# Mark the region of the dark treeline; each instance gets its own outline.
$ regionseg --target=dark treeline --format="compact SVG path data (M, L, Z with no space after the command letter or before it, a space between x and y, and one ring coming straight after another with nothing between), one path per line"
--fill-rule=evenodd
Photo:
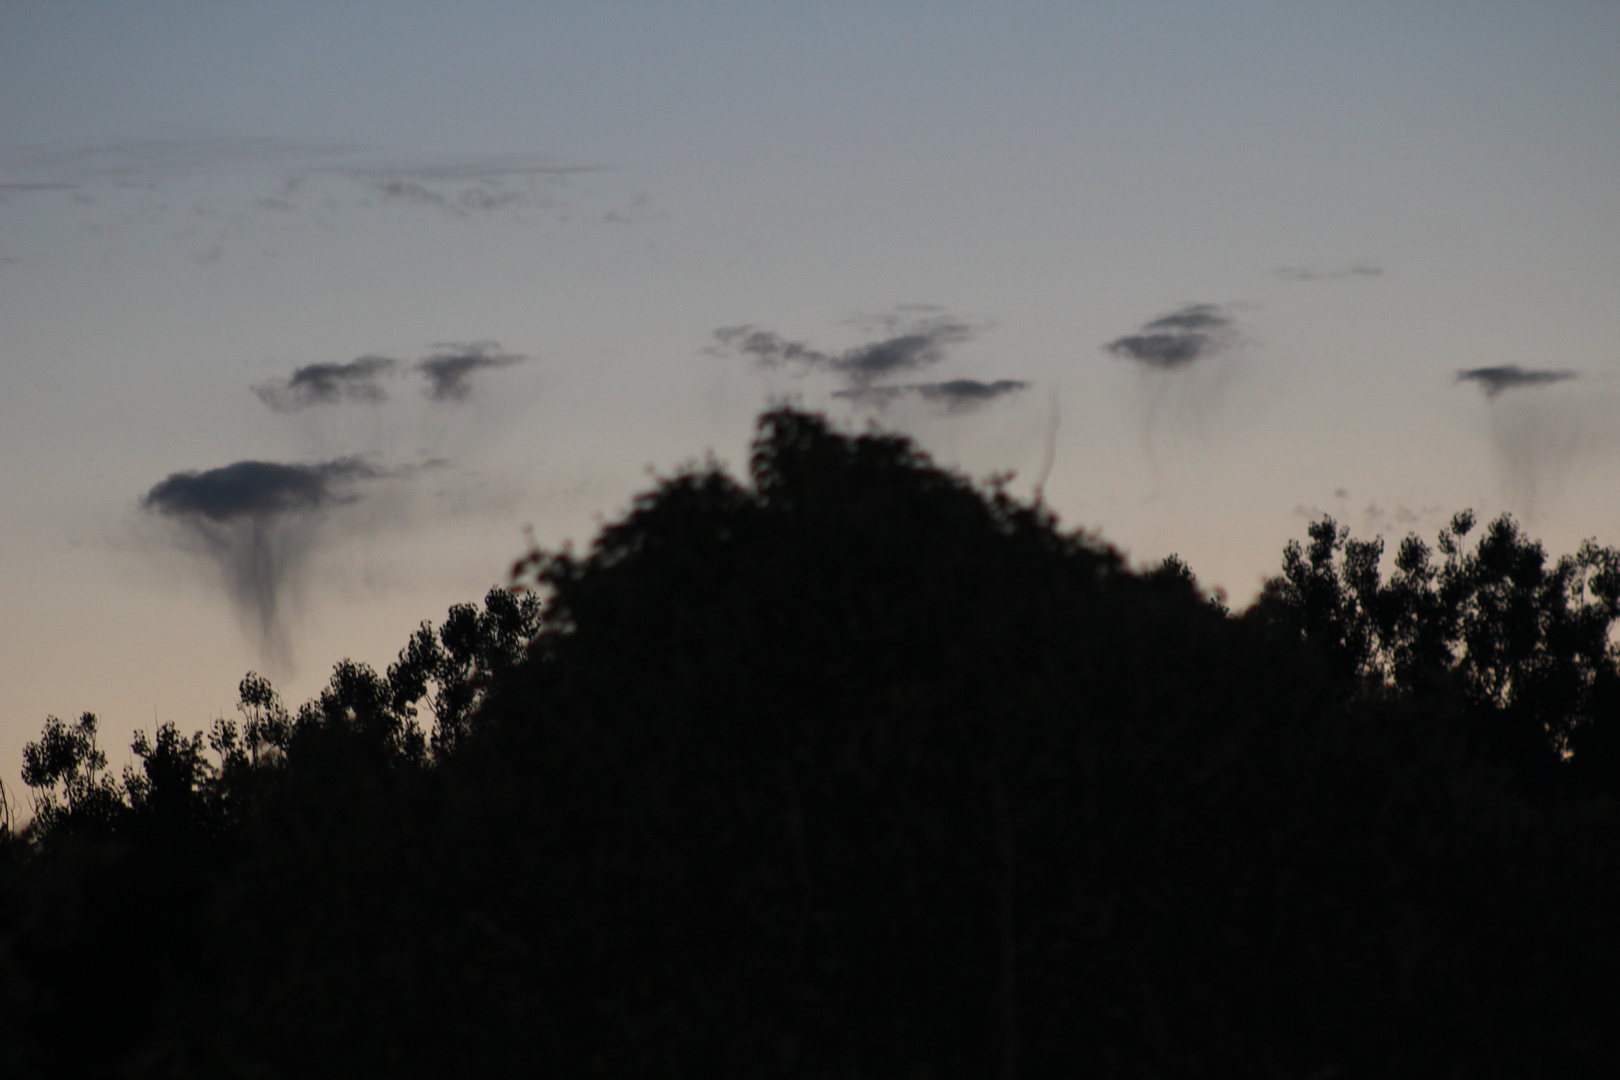
M785 409L764 416L747 486L709 466L661 481L583 555L534 552L513 570L528 591L497 590L416 633L386 675L345 661L319 698L291 712L259 676L241 682L241 716L188 736L172 724L135 737L136 767L111 775L94 716L48 723L24 760L33 823L0 834L0 1073L9 1077L557 1076L813 1078L1613 1076L1620 992L1620 668L1611 631L1620 615L1620 552L1591 544L1556 562L1505 517L1480 529L1460 514L1433 547L1409 537L1392 559L1324 519L1285 551L1281 571L1252 608L1236 616L1204 595L1180 560L1138 573L1094 536L1060 531L1047 511L937 470L903 438L837 435L817 417Z

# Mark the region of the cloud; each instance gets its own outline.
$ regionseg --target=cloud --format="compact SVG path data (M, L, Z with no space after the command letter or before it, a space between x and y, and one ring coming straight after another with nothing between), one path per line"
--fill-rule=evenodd
M858 387L834 392L833 396L882 409L901 397L916 397L930 404L941 405L951 414L974 411L1001 397L1030 389L1027 381L1005 379L987 382L970 379L956 379L940 382Z
M859 386L906 371L930 366L944 359L951 347L973 339L978 328L927 309L908 308L884 321L892 336L835 353L824 352L799 342L790 341L773 332L748 325L723 328L714 332L719 350L742 354L765 368L797 367L805 371L822 370L836 373Z
M831 365L832 357L828 354L811 348L801 343L788 341L771 331L761 330L749 324L717 329L713 335L719 344L718 350L727 350L745 355L764 367L777 367L795 363L810 367Z
M440 402L462 401L467 398L471 390L473 377L477 372L502 368L523 362L527 358L521 355L500 353L497 343L485 342L460 345L440 346L441 351L415 365L415 369L429 380L428 394L432 400Z
M1143 331L1198 332L1223 329L1231 325L1231 319L1217 306L1209 304L1192 304L1169 314L1152 320L1144 324Z
M293 411L319 404L353 403L378 404L386 400L386 394L378 379L397 370L397 362L387 357L368 355L347 363L318 363L298 367L284 383L268 383L253 390L268 407L281 412Z
M345 403L380 404L388 399L380 380L401 370L403 365L389 357L369 354L347 363L317 363L299 367L284 381L275 381L254 388L254 393L268 406L277 412L293 412L317 405ZM495 342L439 345L437 353L409 366L428 380L427 394L433 401L448 402L464 401L469 395L476 372L512 366L525 360L525 356L502 353Z
M1220 306L1204 303L1188 305L1144 324L1137 333L1125 335L1101 347L1115 356L1158 370L1175 370L1229 350L1234 341L1233 321Z
M602 171L600 166L561 166L544 164L531 157L503 156L410 163L371 163L347 170L347 175L370 186L387 201L427 207L460 216L518 206L547 205L548 197L541 185L573 174Z
M560 183L573 174L604 171L600 165L557 165L526 154L402 159L357 144L274 138L177 138L128 140L104 143L0 144L0 199L48 191L71 191L84 206L94 206L92 230L156 219L180 229L177 238L199 229L235 236L246 228L245 209L285 213L304 209L323 214L377 203L428 208L461 218L512 208L551 207Z
M1241 376L1241 366L1237 363L1239 348L1249 343L1241 335L1230 305L1190 303L1144 322L1137 331L1102 345L1102 351L1129 363L1135 374L1135 394L1144 454L1155 473L1159 467L1158 444L1164 431L1205 441L1213 432L1233 381Z
M308 465L246 460L210 470L173 473L152 487L139 501L143 510L172 521L220 567L231 601L268 663L283 667L290 664L290 646L284 620L285 601L295 589L328 511L360 502L360 486L391 475L356 458L342 458Z
M1478 384L1488 398L1493 398L1506 391L1539 387L1577 378L1579 373L1566 370L1523 369L1516 365L1505 365L1461 370L1456 373L1457 383L1472 382Z
M483 186L472 186L446 192L412 181L393 179L374 183L375 190L389 200L405 203L432 207L460 216L474 212L494 210L528 200L527 192L494 190Z
M141 499L143 508L169 517L205 519L217 523L317 510L352 496L341 495L342 486L381 475L379 471L356 458L344 458L311 465L287 464L247 460L211 470L173 473L155 486Z
M1327 268L1303 266L1281 267L1272 272L1278 277L1291 282L1309 283L1342 280L1358 277L1382 277L1385 271L1379 266L1364 261L1353 264Z
M1614 418L1619 414L1613 386L1602 374L1578 388L1563 385L1583 376L1568 370L1524 369L1515 364L1462 370L1456 373L1455 382L1477 384L1486 399L1485 421L1496 456L1506 499L1515 510L1531 520L1559 494L1566 481L1582 465L1609 455L1620 431Z

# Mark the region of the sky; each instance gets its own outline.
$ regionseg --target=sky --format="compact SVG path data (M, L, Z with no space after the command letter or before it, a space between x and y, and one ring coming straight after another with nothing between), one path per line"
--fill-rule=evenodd
M1513 514L1555 554L1620 534L1620 5L1595 3L1354 4L1140 3L83 4L0 1L0 776L15 793L22 746L51 714L97 713L115 766L135 729L173 720L188 732L232 712L243 673L264 672L293 704L315 693L345 656L386 669L415 626L498 585L531 536L578 549L659 477L710 457L740 471L759 411L782 400L823 412L847 430L897 429L967 476L1013 473L1012 487L1148 565L1174 552L1241 608L1312 519L1328 512L1362 536L1434 535L1456 510Z

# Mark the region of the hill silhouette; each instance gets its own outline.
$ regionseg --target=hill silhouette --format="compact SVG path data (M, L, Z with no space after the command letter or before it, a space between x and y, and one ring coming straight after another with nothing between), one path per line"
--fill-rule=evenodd
M1620 560L1596 544L1554 564L1507 519L1469 551L1461 515L1440 550L1404 545L1386 582L1375 551L1321 521L1254 608L1236 617L1202 594L1181 562L1139 573L1096 536L1060 530L1047 510L939 470L904 438L839 435L817 416L782 408L763 416L746 485L710 464L662 480L580 555L534 551L513 569L525 592L500 589L417 632L386 676L345 661L321 697L290 713L262 678L242 682L242 719L187 738L170 725L136 741L142 770L109 778L93 718L49 723L26 763L42 811L29 831L6 834L0 897L1 1067L15 1076L463 1075L888 1077L1609 1075L1620 889L1615 854L1616 622Z

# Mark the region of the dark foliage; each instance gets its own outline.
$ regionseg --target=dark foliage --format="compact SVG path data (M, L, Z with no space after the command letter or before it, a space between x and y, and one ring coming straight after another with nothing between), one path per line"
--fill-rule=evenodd
M91 716L70 727L52 719L26 761L38 813L22 839L6 833L0 884L0 1066L8 1075L896 1077L1609 1075L1616 955L1613 772L1617 558L1592 544L1554 565L1506 519L1467 553L1463 518L1440 540L1444 563L1409 539L1385 583L1378 549L1321 522L1254 610L1232 618L1177 559L1139 575L1096 538L1059 531L1047 512L939 471L901 438L840 436L815 417L784 409L764 417L747 487L711 466L665 479L581 556L535 552L516 568L532 588L455 609L437 633L424 623L386 676L345 661L319 699L290 714L260 677L242 681L242 719L186 739L171 725L134 745L143 769L109 780Z
M1620 795L1620 761L1611 745L1620 722L1620 670L1612 631L1620 617L1620 551L1587 541L1576 554L1549 564L1546 553L1506 515L1488 525L1472 552L1462 544L1475 525L1472 513L1459 513L1437 539L1442 563L1424 541L1410 534L1400 546L1390 579L1382 578L1383 540L1357 541L1328 517L1310 525L1308 549L1292 541L1285 551L1283 575L1270 581L1254 616L1284 622L1321 651L1336 674L1369 693L1399 696L1460 713L1458 727L1478 755L1512 771L1524 787L1544 791L1566 787L1571 777Z

